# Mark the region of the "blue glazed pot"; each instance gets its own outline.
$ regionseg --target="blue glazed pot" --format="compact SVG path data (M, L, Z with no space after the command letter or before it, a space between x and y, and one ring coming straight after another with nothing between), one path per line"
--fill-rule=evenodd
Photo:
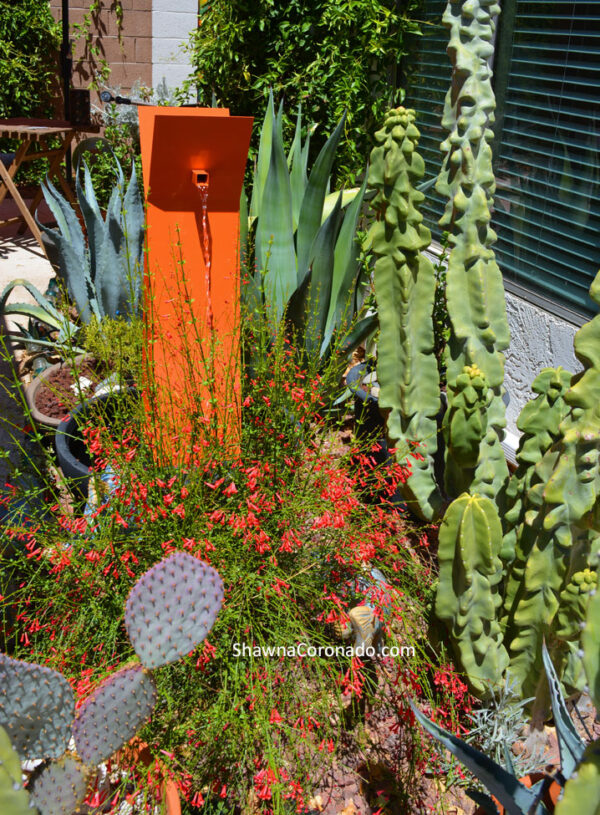
M59 465L64 475L70 482L76 493L83 498L87 497L92 461L82 434L82 429L88 417L101 405L104 414L108 419L116 407L116 403L120 396L118 392L109 392L87 400L76 407L69 416L62 420L56 430L55 439L55 447ZM127 388L127 393L134 396L137 391L133 388Z

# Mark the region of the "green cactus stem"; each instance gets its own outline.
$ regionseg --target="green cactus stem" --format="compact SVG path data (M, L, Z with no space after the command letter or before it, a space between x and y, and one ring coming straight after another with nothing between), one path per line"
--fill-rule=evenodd
M587 747L582 761L565 786L563 797L558 803L556 809L556 815L598 815L600 798L600 740L597 740Z
M459 494L468 490L472 484L479 461L481 444L487 432L489 407L492 397L492 393L482 372L476 365L465 366L454 383L448 383L449 407L444 416L443 429L449 444L446 453L446 463L445 476L446 488L449 494Z
M78 754L86 764L93 766L107 759L115 752L134 737L139 728L148 720L157 701L157 692L155 683L151 675L138 665L123 669L106 679L82 705L78 713L72 729Z
M219 574L211 567L188 554L177 552L149 569L138 581L132 589L126 603L125 622L129 637L136 653L145 668L157 668L183 657L195 648L206 636L214 623L223 599L223 585Z
M369 233L369 241L375 256L375 294L378 307L380 330L377 373L380 386L379 404L384 409L390 409L387 424L388 437L404 459L407 449L417 447L418 459L411 459L412 472L402 489L411 510L428 521L439 516L442 502L433 472L433 456L437 448L437 432L436 415L440 410L439 378L434 349L432 314L435 290L435 275L433 265L421 252L430 244L430 232L424 225L418 208L425 196L413 187L424 174L424 162L416 150L420 133L414 124L415 112L401 107L389 112L382 129L375 134L377 145L372 151L368 182L377 193L372 203L378 216Z
M587 614L587 618L581 635L582 659L590 695L597 709L600 710L600 591L596 591L590 599Z
M460 663L474 692L485 697L501 680L509 660L502 642L502 632L497 617L501 605L500 584L502 577L502 565L498 555L502 540L502 529L496 508L489 498L464 493L449 506L439 531L439 580L435 608L437 616L448 624Z
M74 698L70 685L62 675L44 666L26 663L0 653L0 726L5 728L14 747L24 759L57 758L65 751L71 734L71 727L74 715Z
M522 433L517 454L517 469L511 477L506 490L506 504L508 508L503 520L505 534L501 556L505 562L511 562L515 555L517 529L524 522L525 496L530 487L535 465L539 463L543 456L560 437L560 424L566 417L570 409L564 398L571 381L572 375L562 368L544 368L532 383L532 391L538 395L524 406L517 421L517 427Z
M23 787L20 758L13 748L6 730L0 726L0 812L4 815L33 815L33 808L28 791Z
M442 124L449 134L441 146L445 158L435 189L449 200L439 225L449 233L450 250L446 282L446 296L451 329L446 357L450 410L457 380L467 366L477 365L492 392L487 411L487 430L481 441L480 460L484 466L475 474L471 491L496 499L509 474L500 446L505 420L502 390L504 363L502 351L508 347L509 333L502 280L492 247L497 237L490 226L490 210L495 189L490 142L494 138L490 126L494 120L495 99L491 84L492 72L488 62L492 55L495 21L501 7L493 0L450 0L443 16L444 25L450 30L448 53L453 69L451 87L446 97ZM452 438L446 436L446 446L449 451L455 446Z

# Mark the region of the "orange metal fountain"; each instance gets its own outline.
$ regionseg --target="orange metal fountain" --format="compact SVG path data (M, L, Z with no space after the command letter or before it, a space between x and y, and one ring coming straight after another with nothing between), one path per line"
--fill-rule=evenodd
M158 454L170 462L186 460L186 450L203 439L193 436L193 428L204 427L204 433L218 433L223 443L238 447L240 426L239 313L239 204L253 120L248 117L231 117L227 108L174 108L145 106L139 108L141 151L147 210L147 355L153 366L154 391L147 408L157 413L151 425L161 428L161 439L155 439Z

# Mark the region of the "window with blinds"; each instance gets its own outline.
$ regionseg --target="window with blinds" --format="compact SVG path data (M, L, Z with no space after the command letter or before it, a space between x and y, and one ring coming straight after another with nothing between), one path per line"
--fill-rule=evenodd
M495 160L497 186L493 222L499 238L494 250L506 280L562 306L585 315L596 312L587 292L600 264L600 2L558 2L554 0L503 0L494 63L494 81L497 98ZM414 75L410 80L406 103L418 109L428 179L436 176L440 164L439 145L442 135L439 123L439 111L449 79L445 29L439 25L445 2L426 0L424 15L427 23ZM437 223L443 203L434 199L425 214L435 236L440 237Z

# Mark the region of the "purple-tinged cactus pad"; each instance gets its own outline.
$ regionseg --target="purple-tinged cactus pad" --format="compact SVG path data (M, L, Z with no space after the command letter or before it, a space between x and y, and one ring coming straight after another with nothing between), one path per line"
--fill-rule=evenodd
M5 728L13 746L23 759L56 758L63 754L69 741L74 714L74 697L70 685L60 673L46 667L17 660L0 653L0 726Z
M189 653L203 640L211 629L222 603L223 595L223 584L216 570L188 554L177 552L154 566L141 577L132 589L126 604L125 621L128 634L136 653L145 667L156 668L168 664Z
M73 728L73 734L78 754L87 765L96 765L107 759L115 752L134 737L139 728L148 720L156 703L157 695L156 685L151 675L138 665L133 667L124 668L104 681L82 705L78 712Z
M35 778L32 785L31 796L34 804L41 815L73 815L78 812L86 796L91 775L89 768L85 767L78 758L67 753L59 760L47 764Z

